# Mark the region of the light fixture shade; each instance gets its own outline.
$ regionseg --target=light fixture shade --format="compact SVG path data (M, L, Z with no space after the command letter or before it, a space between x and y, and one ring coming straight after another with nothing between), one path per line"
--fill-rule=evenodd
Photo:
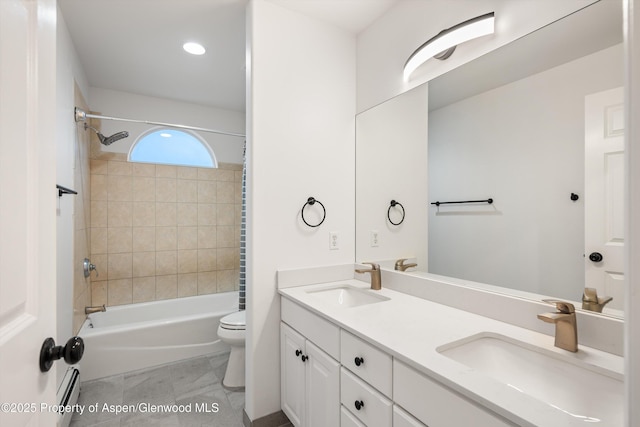
M412 73L422 64L432 57L469 40L494 33L495 23L494 11L486 14L467 20L452 27L444 30L434 37L430 39L414 51L405 64L404 69L404 80L408 80Z
M194 55L203 55L206 51L204 47L201 44L193 42L188 42L183 44L183 49L187 52Z

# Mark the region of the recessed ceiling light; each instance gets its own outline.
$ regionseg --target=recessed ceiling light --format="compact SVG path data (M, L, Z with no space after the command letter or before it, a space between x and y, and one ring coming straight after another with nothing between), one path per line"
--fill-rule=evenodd
M201 44L193 42L188 42L183 45L183 49L187 52L191 54L197 55L201 55L205 53L206 51L204 47Z

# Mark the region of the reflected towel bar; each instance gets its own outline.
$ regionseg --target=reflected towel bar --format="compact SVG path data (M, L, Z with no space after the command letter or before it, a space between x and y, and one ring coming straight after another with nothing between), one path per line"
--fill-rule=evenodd
M439 201L433 202L430 204L434 205L439 206L443 204L453 204L474 203L485 203L492 204L494 199L490 198L489 199L483 200L460 201L441 202Z
M71 194L75 195L78 193L77 192L71 189L64 187L60 185L56 185L56 189L58 190L58 197L62 197L62 195L67 194Z

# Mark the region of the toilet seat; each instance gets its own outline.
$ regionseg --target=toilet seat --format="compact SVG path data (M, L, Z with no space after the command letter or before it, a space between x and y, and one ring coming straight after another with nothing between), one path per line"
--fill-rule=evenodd
M235 312L225 316L220 320L220 327L224 329L231 330L246 330L246 313L243 309L242 311Z

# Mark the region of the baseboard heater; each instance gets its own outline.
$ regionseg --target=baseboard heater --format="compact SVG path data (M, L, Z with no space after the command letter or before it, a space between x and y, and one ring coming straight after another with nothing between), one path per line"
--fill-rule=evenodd
M74 405L77 403L80 389L80 371L74 367L69 367L66 372L57 392L57 401L60 407L65 407L68 405ZM68 427L70 423L73 413L70 411L62 411L58 416L57 427Z

